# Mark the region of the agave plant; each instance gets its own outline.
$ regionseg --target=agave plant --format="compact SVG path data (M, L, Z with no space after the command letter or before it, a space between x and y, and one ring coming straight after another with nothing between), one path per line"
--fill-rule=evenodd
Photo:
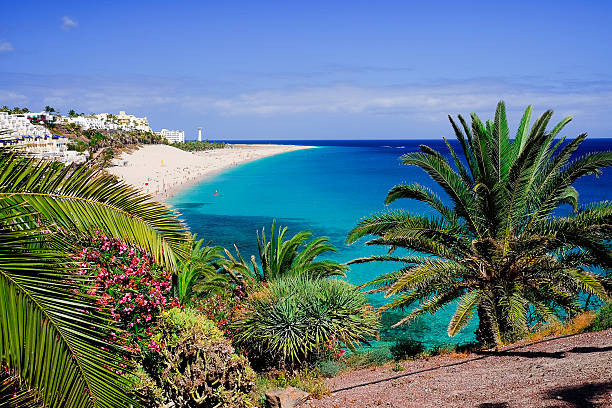
M267 287L249 297L244 305L245 309L240 317L233 323L238 333L234 339L245 349L252 360L259 360L259 364L278 364L290 367L296 367L315 358L331 343L338 341L351 349L359 343L375 336L378 326L378 315L369 304L366 295L353 285L339 279L311 279L305 276L289 276L272 281Z
M403 164L418 166L443 188L449 198L443 200L430 189L418 184L400 184L390 190L386 199L387 204L402 198L413 199L426 203L440 215L431 217L419 216L403 211L389 211L364 218L348 235L348 242L352 243L367 235L376 236L366 244L390 246L390 255L357 259L351 262L392 261L404 262L404 268L381 276L365 285L393 299L381 309L412 309L397 325L409 322L427 312L433 313L457 300L457 307L448 327L448 335L455 336L476 314L479 319L478 339L487 345L521 337L529 328L527 316L536 316L538 321L553 322L582 310L581 293L608 300L610 292L609 280L591 271L593 267L611 268L612 206L609 202L582 207L578 203L578 193L572 184L581 177L600 173L602 168L612 165L612 152L591 153L572 160L572 156L587 134L582 134L570 141L555 139L571 118L565 118L551 130L546 130L553 111L546 111L530 128L531 106L524 113L514 140L510 140L504 103L500 101L493 121L483 122L473 113L471 127L459 114L459 125L449 116L450 121L461 148L462 158L446 140L448 156L423 144L420 152L407 153L399 158ZM554 210L567 203L573 208L573 213L562 217ZM391 252L399 247L407 253L396 256Z
M75 236L82 238L96 230L146 249L160 264L175 270L177 259L186 257L188 236L176 213L105 173L94 169L67 167L57 163L26 158L14 152L1 150L0 159L0 367L12 379L26 392L10 398L35 398L46 407L123 407L137 404L127 396L128 381L121 375L126 369L120 353L104 336L110 328L110 319L99 311L95 299L74 289L86 278L73 273L77 266L73 259Z

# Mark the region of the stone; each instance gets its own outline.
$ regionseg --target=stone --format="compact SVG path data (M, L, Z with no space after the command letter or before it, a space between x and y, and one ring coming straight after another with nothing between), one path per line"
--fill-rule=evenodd
M303 402L308 398L309 394L306 392L292 386L279 390L274 390L266 393L266 408L293 408Z

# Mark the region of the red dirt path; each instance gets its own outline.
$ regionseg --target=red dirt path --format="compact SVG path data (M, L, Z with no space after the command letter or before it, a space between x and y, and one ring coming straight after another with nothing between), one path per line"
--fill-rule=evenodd
M301 404L302 408L312 407L339 408L392 407L397 408L420 407L457 407L502 408L554 407L567 408L612 407L612 329L600 332L545 339L535 343L507 347L497 351L483 352L462 358L444 356L402 363L405 371L393 372L390 366L355 371L343 374L327 381L333 394L320 400L314 400Z

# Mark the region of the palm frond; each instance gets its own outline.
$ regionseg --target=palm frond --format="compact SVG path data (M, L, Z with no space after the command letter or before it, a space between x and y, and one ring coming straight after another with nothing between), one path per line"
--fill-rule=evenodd
M433 314L450 302L460 297L463 292L460 290L452 290L448 291L442 292L422 303L410 313L392 326L393 327L397 327L414 320L426 313Z
M53 224L70 231L78 231L82 234L88 234L98 229L109 235L120 238L139 246L149 252L159 262L171 268L176 268L176 257L183 258L187 255L186 244L188 240L185 225L180 221L176 212L159 203L152 201L150 197L127 185L103 171L84 167L73 168L64 166L58 163L25 158L15 153L2 150L0 154L0 200L9 205L15 204L24 206L34 211L49 224Z
M458 304L457 309L450 322L448 328L448 335L452 337L459 333L467 324L471 319L480 300L481 292L477 289L472 291L468 292L462 296Z
M97 311L99 307L92 297L73 292L74 287L81 279L73 273L76 266L66 256L67 242L57 242L48 230L20 228L6 229L0 235L0 353L4 366L38 393L47 407L116 407L136 403L126 396L129 385L127 379L118 373L125 371L125 365L116 347L104 340L104 333L111 330L109 319Z
M453 225L457 225L458 221L455 214L452 209L443 204L441 200L431 189L415 183L410 185L402 184L394 186L389 192L384 203L389 204L398 199L404 198L409 199L414 199L428 204L442 215L446 221Z

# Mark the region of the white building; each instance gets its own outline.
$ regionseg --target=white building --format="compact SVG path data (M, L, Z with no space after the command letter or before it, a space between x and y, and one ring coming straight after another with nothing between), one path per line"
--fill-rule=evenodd
M71 117L65 118L65 122L69 123L73 123L79 125L84 130L94 129L97 130L113 130L117 129L117 125L112 124L104 121L95 117L87 116L77 116L75 117Z
M125 111L120 111L118 115L114 115L106 113L84 116L69 117L62 119L67 123L71 123L78 124L84 130L94 129L99 130L119 130L132 131L136 130L146 132L152 132L146 117L139 118L133 115L126 114Z
M39 119L53 121L55 118L50 117L44 113L10 114L6 112L0 112L0 129L6 129L10 132L0 135L0 146L16 148L24 152L29 156L39 158L62 161L68 163L83 163L86 159L86 155L68 150L69 139L64 136L54 135L46 128L41 125L34 125L30 121Z
M28 136L41 137L51 136L51 133L45 126L32 124L28 115L39 115L30 113L26 114L9 114L6 112L0 112L0 129L7 129L11 132L7 136L18 137Z
M87 155L74 151L68 150L69 139L64 136L55 135L43 136L14 136L0 135L0 147L10 147L21 151L28 156L41 159L54 160L66 163L84 163L87 159Z
M115 117L116 124L132 127L133 129L148 132L152 132L147 119L148 118L144 117L140 118L133 115L126 114L125 111L120 111L118 116L117 114Z
M174 130L162 129L160 133L161 135L162 136L166 138L170 143L183 143L185 140L184 131L182 130Z

